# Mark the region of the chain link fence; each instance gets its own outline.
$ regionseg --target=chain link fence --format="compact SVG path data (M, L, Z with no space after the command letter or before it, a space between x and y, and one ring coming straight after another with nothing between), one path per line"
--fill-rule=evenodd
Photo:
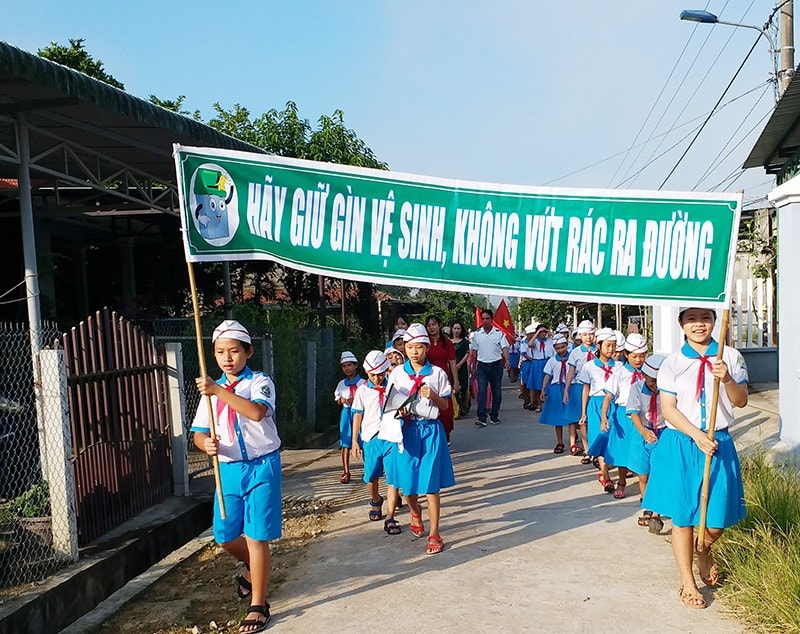
M69 431L64 394L60 388L66 384L63 369L50 363L43 366L38 358L33 364L29 324L0 322L0 596L31 583L42 579L77 556L77 545L72 543L70 532L69 504L74 505L74 496L71 500L63 479L71 466L65 450L69 448ZM58 327L52 323L43 323L40 335L44 346L50 346L59 336Z

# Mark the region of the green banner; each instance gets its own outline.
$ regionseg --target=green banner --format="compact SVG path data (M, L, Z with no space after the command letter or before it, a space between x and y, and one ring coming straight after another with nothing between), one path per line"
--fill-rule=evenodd
M330 276L413 287L578 301L636 304L686 304L728 307L742 194L686 193L529 187L448 180L264 155L175 145L175 156L181 202L184 244L188 261L270 259L289 267Z

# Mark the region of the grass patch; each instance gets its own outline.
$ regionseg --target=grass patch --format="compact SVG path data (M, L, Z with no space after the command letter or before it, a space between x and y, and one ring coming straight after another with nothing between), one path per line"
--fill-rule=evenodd
M720 597L728 609L757 632L800 632L800 475L796 467L781 467L770 465L764 453L742 459L742 468L748 516L738 525L725 531L715 548L715 557L728 579L720 591Z

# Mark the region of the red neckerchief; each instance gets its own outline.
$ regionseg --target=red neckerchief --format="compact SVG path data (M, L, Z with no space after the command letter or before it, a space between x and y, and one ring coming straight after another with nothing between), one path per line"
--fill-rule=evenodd
M561 363L561 367L559 376L559 380L558 382L563 384L565 381L566 373L567 359L562 359L560 363Z
M650 399L648 411L649 416L651 425L653 430L656 431L658 426L658 417L657 400L657 396L658 392L657 391L651 394Z
M602 365L599 367L603 370L604 374L604 381L608 381L608 380L611 376L613 372L613 366L609 365Z
M638 381L644 380L644 376L642 372L639 370L634 370L634 371L631 377L631 385L633 385Z
M414 395L420 388L424 380L425 375L409 375L409 377L412 381L413 384L409 392L409 396Z
M592 350L590 349L588 351L587 349L586 362L594 360L595 356Z
M386 389L384 386L372 385L370 388L377 391L379 395L379 404L382 411L384 406L384 401Z
M222 410L227 407L227 424L229 435L229 439L232 440L235 438L235 431L236 411L222 400L218 398L216 402L216 410L217 420L220 420ZM235 382L221 386L230 393L235 393L234 390L235 386L241 382L242 378L238 378Z
M545 340L541 339L539 339L540 348L539 346L540 352L542 352L543 353L545 349Z
M696 399L699 403L704 388L705 378L705 372L706 366L710 372L713 366L710 360L711 356L700 355L697 357L700 362L697 378L696 387Z

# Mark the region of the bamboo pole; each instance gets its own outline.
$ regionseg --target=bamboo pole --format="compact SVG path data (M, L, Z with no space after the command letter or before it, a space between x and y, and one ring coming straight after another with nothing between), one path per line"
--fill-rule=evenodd
M201 377L205 378L207 375L207 369L204 352L200 319L200 315L196 284L193 266L191 262L187 262L192 300L197 350ZM215 484L220 516L222 520L226 520L226 515L221 481L218 455L213 455L212 461ZM214 409L212 403L211 396L207 396L206 399L208 411L209 427L209 432L212 438L216 438L216 428L214 414Z
M705 533L706 529L708 500L712 454L707 454L705 459L704 472L701 494L700 519L698 529L698 537L697 550L701 552L705 550ZM709 421L708 436L709 440L714 440L720 385L720 379L715 376L712 395L710 420ZM722 360L727 334L729 318L729 309L724 309L722 318L716 360Z

